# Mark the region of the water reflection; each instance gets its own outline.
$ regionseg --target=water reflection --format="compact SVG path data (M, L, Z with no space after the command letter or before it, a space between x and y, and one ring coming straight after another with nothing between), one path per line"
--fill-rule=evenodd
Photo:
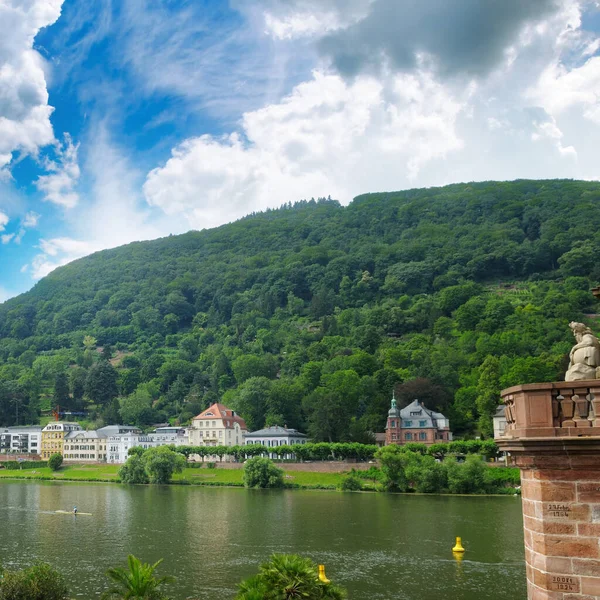
M68 575L74 596L94 599L106 585L104 571L117 563L123 563L130 552L149 562L164 558L162 572L174 575L178 580L172 596L204 599L232 598L237 582L251 574L273 552L298 552L326 565L328 577L348 587L353 600L376 599L437 600L441 598L479 600L483 592L489 600L517 600L526 596L520 499L514 498L480 498L388 495L290 491L268 492L176 486L126 486L94 484L4 482L0 484L0 562L8 566L25 566L38 559L50 562ZM461 536L466 550L464 559L457 561L450 552L456 536ZM55 509L69 510L74 505L93 516L56 515Z

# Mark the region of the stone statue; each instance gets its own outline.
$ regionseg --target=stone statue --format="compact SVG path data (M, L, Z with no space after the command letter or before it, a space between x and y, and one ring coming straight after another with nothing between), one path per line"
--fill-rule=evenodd
M565 376L565 381L590 380L600 378L600 343L598 339L588 327L581 323L571 322L569 325L573 332L577 343L572 349L570 353L570 361L568 370Z

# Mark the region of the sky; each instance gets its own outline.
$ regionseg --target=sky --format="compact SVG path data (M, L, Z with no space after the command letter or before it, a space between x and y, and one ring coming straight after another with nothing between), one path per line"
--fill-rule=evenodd
M345 205L360 193L442 185L455 182L528 178L600 179L600 2L589 0L95 0L0 0L0 302L23 292L60 265L104 248L228 223L248 213L311 197L331 196Z

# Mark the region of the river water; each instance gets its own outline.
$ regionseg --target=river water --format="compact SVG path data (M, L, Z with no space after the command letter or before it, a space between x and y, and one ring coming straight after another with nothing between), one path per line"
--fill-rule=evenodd
M325 564L328 577L348 589L350 600L398 599L413 600L525 600L526 593L521 504L517 497L467 497L398 495L304 491L272 491L176 486L125 486L106 484L0 481L0 563L7 567L24 567L39 559L60 569L68 579L73 598L94 599L107 587L106 568L125 562L128 552L150 562L165 558L158 574L172 574L177 580L168 594L176 599L231 599L235 594L236 582L256 572L257 566L272 553L299 553ZM450 552L456 535L462 536L466 551L462 561L457 561ZM58 509L70 510L74 505L93 516L73 516L53 513Z

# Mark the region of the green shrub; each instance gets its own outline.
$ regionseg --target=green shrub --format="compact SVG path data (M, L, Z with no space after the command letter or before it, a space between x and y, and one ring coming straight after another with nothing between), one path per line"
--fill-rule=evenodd
M285 598L302 598L306 600L341 600L346 597L346 591L332 583L325 583L319 579L317 565L310 560L296 555L273 555L269 561L260 566L258 574L244 581L238 586L239 590L235 600L277 600Z
M149 483L149 477L146 471L144 462L141 455L133 454L128 459L124 465L118 470L118 476L121 482L131 484L145 484Z
M209 462L207 463L206 464L208 469L215 469L216 467L216 463L214 462Z
M63 457L60 453L56 453L52 455L51 455L48 461L48 466L51 470L56 471L62 466L63 461Z
M345 477L342 481L339 488L343 491L358 491L362 490L362 483L357 473L353 470L352 472Z
M34 469L47 467L48 465L47 461L5 461L0 463L0 468L3 468L7 470L15 470Z
M244 468L244 473L243 477L245 486L249 488L281 488L284 484L284 471L276 466L269 458L255 457L246 461Z
M69 600L68 591L65 580L62 575L47 564L39 564L20 571L4 571L0 573L0 600Z

